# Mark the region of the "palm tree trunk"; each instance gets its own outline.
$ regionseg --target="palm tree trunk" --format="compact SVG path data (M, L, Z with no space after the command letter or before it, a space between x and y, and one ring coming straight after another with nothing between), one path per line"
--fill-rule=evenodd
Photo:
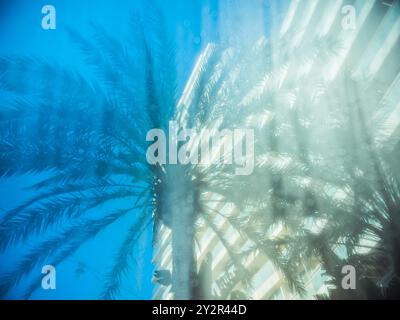
M195 208L195 195L184 166L177 165L173 165L166 168L165 190L166 190L164 209L169 217L172 234L172 259L173 263L172 278L172 290L174 294L174 299L185 300L193 298L193 291L196 274L196 265L194 259L194 230Z

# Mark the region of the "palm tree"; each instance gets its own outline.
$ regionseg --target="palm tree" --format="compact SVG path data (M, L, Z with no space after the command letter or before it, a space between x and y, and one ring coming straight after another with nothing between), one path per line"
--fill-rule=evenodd
M228 216L212 208L206 199L200 202L198 217L215 232L231 258L222 276L223 288L221 297L226 298L232 293L238 281L249 281L251 277L243 264L251 253L262 252L284 275L290 287L299 294L304 294L301 266L303 262L314 264L319 261L329 276L338 278L337 267L345 261L336 254L340 246L345 246L347 259L352 256L372 232L379 243L396 247L398 230L393 228L398 222L397 198L388 189L387 179L397 176L394 170L388 176L378 154L385 158L391 157L384 153L383 146L373 143L368 127L374 120L376 106L384 104L383 94L388 85L361 79L354 80L350 72L344 72L332 83L323 78L323 73L312 73L337 58L340 42L334 38L312 39L297 47L288 46L293 35L289 35L274 46L283 58L275 57L270 43L263 38L252 48L240 48L216 49L208 64L204 66L193 93L192 102L183 113L193 115L187 122L200 128L211 126L220 119L219 129L238 127L253 127L256 131L256 167L253 175L246 177L236 176L226 168L214 166L210 168L193 168L195 177L202 176L200 193L211 192L222 196L221 203L232 203L238 209L235 214ZM233 248L211 221L219 216L229 221L230 225L254 244L248 250ZM384 223L382 217L372 216L370 210L361 210L375 192L381 193L386 214L390 211L391 218ZM285 231L276 239L269 237L269 230L279 223L283 223ZM385 233L376 231L376 222L386 225ZM323 225L315 230L310 230L309 222ZM390 242L384 239L384 234L389 235ZM393 253L391 260L397 261Z
M293 111L281 108L280 104L297 91L304 94L302 90L294 87L293 83L289 82L287 87L278 89L279 83L289 68L296 74L295 66L300 62L288 59L281 61L282 65L275 66L272 56L271 43L262 38L251 50L233 48L217 51L210 60L216 62L203 71L203 78L199 80L198 87L194 94L192 110L185 113L197 116L190 123L198 123L199 127L210 126L215 121L221 119L220 128L241 127L253 127L256 131L256 166L254 174L247 177L236 176L226 169L213 167L200 175L206 178L202 184L205 190L224 196L222 202L233 203L238 209L239 215L227 217L232 226L255 244L250 250L236 253L220 237L230 255L238 273L234 280L249 280L242 263L250 253L259 250L272 260L277 268L283 272L291 287L299 293L304 292L296 266L298 262L284 252L291 249L284 245L290 243L284 239L271 240L268 236L268 228L282 221L290 231L301 229L304 218L302 213L298 215L288 215L288 211L295 206L297 199L301 199L303 195L285 191L285 180L295 178L299 180L310 177L310 165L307 154L300 154L299 160L290 154L297 154L296 147L286 143L287 136L279 136L276 131L285 125L299 133L298 115L288 116ZM210 226L210 215L224 215L220 212L212 213L208 204L203 202L200 212ZM304 208L315 207L315 203L309 204L315 195L308 190L304 190ZM331 39L320 39L321 59L331 43ZM289 52L281 56L298 56L303 60L308 48L302 47L296 50L304 55L293 52ZM300 136L296 141L304 144L297 147L306 153L305 138ZM221 296L228 297L235 283L231 284ZM281 151L280 141L285 141L288 151ZM284 119L292 118L298 122L293 125ZM280 53L288 47L282 41ZM285 159L288 165L280 165ZM315 43L307 44L314 47ZM206 88L200 85L206 83ZM297 212L302 209L297 206Z
M398 247L399 243L399 203L400 198L398 177L386 162L380 162L385 166L381 176L382 188L371 187L370 181L362 177L358 177L356 182L359 188L364 186L364 192L357 200L359 220L359 228L353 228L352 232L347 233L343 232L344 226L340 223L330 225L325 232L325 238L321 242L326 246L332 239L331 235L340 234L341 237L337 245L344 245L349 253L345 256L341 256L330 250L331 261L323 260L324 268L330 277L330 287L329 294L318 298L343 299L398 299L400 286L399 259ZM341 285L342 277L341 270L344 265L353 265L357 271L356 290L344 290ZM339 233L337 228L343 228Z
M298 266L300 259L286 252L294 250L287 246L291 243L285 239L272 239L268 237L268 229L280 222L286 224L288 230L302 229L304 218L296 199L304 197L304 205L306 209L315 208L314 190L305 190L303 194L289 194L284 189L284 180L289 178L299 180L310 177L310 161L307 154L302 155L297 159L289 155L296 152L292 145L287 153L279 150L278 126L286 125L285 118L291 110L282 110L277 107L295 91L300 91L291 83L278 93L279 82L289 67L295 68L299 61L284 60L281 66L273 66L271 44L265 39L261 39L253 48L226 48L213 46L213 51L208 60L203 66L186 103L179 106L175 118L180 120L181 127L193 127L199 130L212 127L220 129L250 126L256 130L257 165L254 173L247 177L235 176L230 168L218 165L206 167L197 165L187 166L184 175L173 173L172 177L187 176L186 182L176 184L181 186L186 185L184 189L189 195L178 194L174 199L187 199L185 207L175 212L183 213L190 207L187 213L176 217L184 230L190 230L188 238L180 237L183 243L193 243L191 239L197 233L201 234L201 226L197 231L192 228L198 224L211 228L231 259L226 268L230 273L223 274L221 280L225 285L220 297L228 298L238 281L249 285L250 273L243 264L249 255L257 250L265 254L285 276L290 286L298 293L303 293L304 289L299 278ZM238 252L236 248L232 247L225 235L217 226L216 219L221 217L228 220L230 225L240 233L253 242L254 246L248 250ZM214 200L203 196L209 192L222 196L221 203L233 203L238 210L238 214L228 217L211 205ZM321 39L319 45L321 53L320 58L324 58L330 51L331 39ZM299 133L298 115L292 116L295 125L287 124ZM305 138L301 136L299 148L306 152ZM299 59L304 59L308 48L301 47L298 51L303 53ZM302 214L296 215L286 214L293 207ZM178 246L174 240L174 232L178 229L172 228L173 250ZM289 164L282 166L279 162L287 159ZM296 52L288 52L285 56L296 56ZM195 267L191 261L193 271L185 274L195 274ZM188 221L182 223L182 216L189 217ZM184 253L183 257L190 257L194 253ZM177 258L173 253L174 269ZM282 49L288 48L282 41ZM235 276L231 276L233 267ZM315 43L307 44L314 47Z
M15 271L1 278L1 292L6 293L40 262L48 259L55 265L73 253L86 241L121 217L131 214L136 217L118 253L115 264L107 277L103 297L112 299L117 294L136 241L148 224L153 224L156 236L161 223L172 230L172 270L159 270L156 277L165 284L171 284L175 299L250 297L237 289L237 283L250 288L255 269L246 262L253 256L265 256L284 276L286 285L301 296L306 294L303 276L303 262L312 265L321 264L328 275L339 283L339 266L348 261L368 261L370 269L376 267L376 255L361 256L358 251L367 235L375 237L374 254L384 252L398 276L398 187L396 170L389 171L381 158L389 158L380 146L373 143L369 129L376 101L381 102L383 94L374 82L355 80L347 72L333 82L324 78L322 70L328 69L336 58L341 44L335 37L310 38L295 46L290 45L297 34L287 34L276 43L263 38L251 47L226 47L214 44L207 47L208 56L185 99L175 102L174 56L164 31L161 15L154 14L149 34L136 26L135 43L143 45L131 52L96 25L95 45L71 31L71 35L94 68L100 81L94 84L75 74L29 59L14 61L5 58L0 61L3 89L15 97L11 107L1 112L1 174L7 176L30 172L49 172L49 177L33 186L40 193L28 202L5 214L1 222L0 248L5 249L60 225L62 231L43 241L23 258ZM182 128L214 129L253 128L255 133L255 169L250 176L235 176L232 165L148 165L144 157L146 148L145 133L152 128L167 128L169 120L176 120ZM204 230L210 230L229 257L218 277L219 291L211 291L210 269L213 257L208 253L201 262L196 258ZM56 86L36 81L38 70L42 80L54 75L62 75L63 80ZM220 226L222 219L243 241L232 242ZM101 216L92 215L110 202L117 210ZM15 68L26 70L24 87L16 76ZM37 286L37 280L27 292L28 297ZM234 208L227 213L223 209L227 204ZM339 257L338 250L343 246L346 252ZM36 69L33 79L29 68ZM366 98L360 91L370 93Z
M166 124L175 105L174 55L165 37L160 14L153 10L146 35L138 17L133 18L131 42L127 45L111 36L99 26L94 26L94 41L89 41L70 29L69 34L85 56L88 64L96 73L98 82L91 82L79 74L50 65L44 61L28 58L1 58L2 91L12 98L10 103L1 110L1 176L8 177L26 173L36 174L45 172L46 178L31 187L38 195L3 215L0 224L1 233L0 248L4 250L20 243L25 243L40 235L42 240L30 252L25 255L11 273L2 275L0 285L3 297L36 266L45 261L56 266L104 229L123 217L128 215L135 217L118 252L114 265L106 277L102 298L113 298L118 294L123 275L126 274L135 244L148 225L153 223L153 215L158 214L159 194L154 194L161 171L149 165L145 160L146 142L144 138L149 128L162 127ZM38 277L27 290L24 297L29 297L41 281ZM55 236L47 231L58 230Z

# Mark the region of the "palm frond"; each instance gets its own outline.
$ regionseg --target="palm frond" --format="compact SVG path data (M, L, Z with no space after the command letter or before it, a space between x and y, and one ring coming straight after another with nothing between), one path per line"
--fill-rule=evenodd
M121 209L100 219L92 219L82 220L74 223L67 229L58 235L46 240L32 250L28 254L24 256L15 269L9 274L2 276L0 284L2 296L6 295L9 290L38 265L44 262L56 266L67 257L71 255L87 241L95 236L102 230L133 210L143 206L140 205L135 208Z

